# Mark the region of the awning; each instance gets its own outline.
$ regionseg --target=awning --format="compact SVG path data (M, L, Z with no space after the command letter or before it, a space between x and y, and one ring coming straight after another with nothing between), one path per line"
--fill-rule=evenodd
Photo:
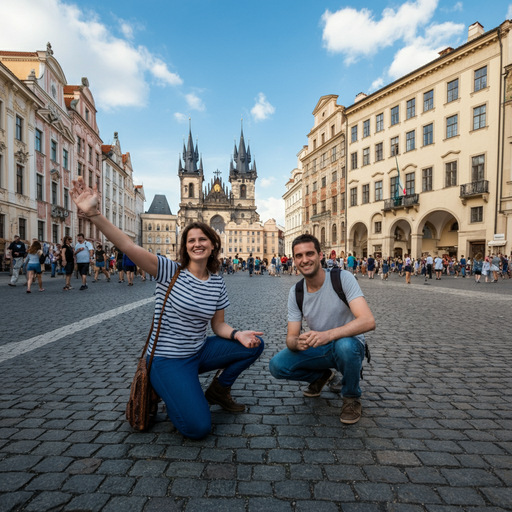
M505 240L494 240L488 242L488 246L505 246L507 243L507 241Z

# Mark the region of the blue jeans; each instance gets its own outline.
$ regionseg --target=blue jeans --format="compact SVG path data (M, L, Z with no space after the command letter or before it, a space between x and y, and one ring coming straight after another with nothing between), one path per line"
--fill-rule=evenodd
M326 369L334 368L342 372L342 393L344 397L360 397L361 391L359 384L361 367L364 357L364 346L357 338L349 337L332 341L325 345L309 349L305 351L292 351L286 348L274 356L271 360L269 366L271 374L278 379L305 381L311 383L320 378Z
M208 403L201 388L198 375L206 372L223 368L224 370L217 380L222 387L228 387L232 385L240 374L254 363L263 351L264 344L262 339L260 346L249 349L238 342L222 338L218 336L212 336L207 338L206 342L197 354L187 358L180 358L154 357L150 373L150 378L152 386L165 403L169 418L183 436L193 439L202 439L211 432L211 415Z
M57 266L57 262L52 262L51 265L51 277L55 277L56 273Z

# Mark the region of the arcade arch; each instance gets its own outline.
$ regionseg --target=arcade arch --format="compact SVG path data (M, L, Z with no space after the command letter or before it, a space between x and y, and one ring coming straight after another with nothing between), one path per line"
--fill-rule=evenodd
M366 225L362 222L357 222L351 227L350 232L349 244L350 250L354 256L364 257L368 257L368 230Z

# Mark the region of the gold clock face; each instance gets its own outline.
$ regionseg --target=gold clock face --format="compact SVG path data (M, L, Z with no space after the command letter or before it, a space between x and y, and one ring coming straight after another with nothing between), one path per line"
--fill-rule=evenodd
M215 192L220 192L221 190L221 188L219 184L215 184L214 189Z

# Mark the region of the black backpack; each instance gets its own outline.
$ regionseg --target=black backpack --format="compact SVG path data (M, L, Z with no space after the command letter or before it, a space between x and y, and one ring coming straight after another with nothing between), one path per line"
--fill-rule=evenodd
M343 271L338 268L333 268L330 272L331 283L340 300L349 308L349 304L341 284L341 272ZM304 278L296 283L295 289L295 293L297 305L302 315L303 315L304 289ZM371 353L367 342L365 340L365 354L368 364L371 362ZM363 379L363 370L361 367L361 379ZM347 272L344 269L343 272Z

